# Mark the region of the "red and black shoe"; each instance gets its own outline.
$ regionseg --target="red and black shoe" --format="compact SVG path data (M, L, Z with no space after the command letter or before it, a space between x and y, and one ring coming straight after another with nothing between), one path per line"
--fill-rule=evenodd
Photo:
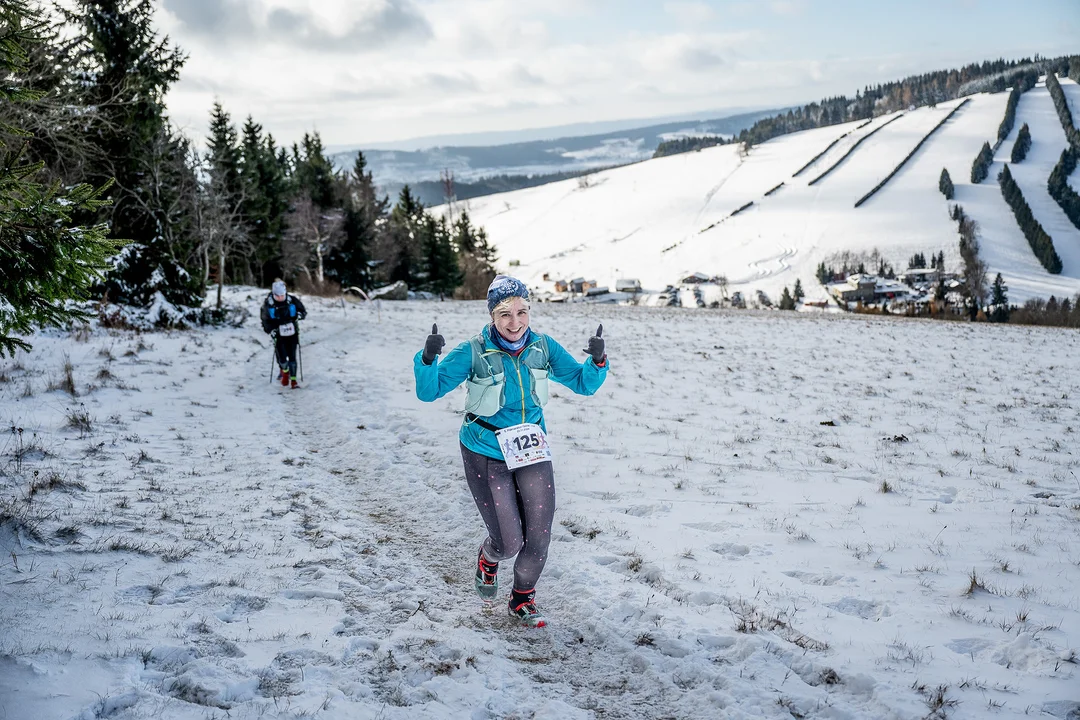
M547 620L534 602L535 590L524 592L513 589L508 609L511 616L527 627L537 628L546 627Z
M299 388L299 385L297 380L294 376L291 380L291 388L294 389Z
M498 592L498 579L497 575L498 567L498 563L490 563L484 558L482 545L478 556L477 567L475 577L475 587L478 594L485 603L489 603L493 602Z
M286 371L280 371L279 377L282 387L288 387L290 383L290 374Z

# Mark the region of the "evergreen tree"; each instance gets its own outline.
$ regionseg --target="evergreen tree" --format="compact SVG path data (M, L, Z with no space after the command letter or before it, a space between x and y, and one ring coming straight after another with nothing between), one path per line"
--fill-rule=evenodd
M463 274L459 267L457 255L452 244L451 233L446 217L442 215L437 219L426 213L422 227L422 240L427 290L438 295L441 299L452 295L454 291L462 282Z
M280 154L271 134L263 135L263 128L249 116L242 130L240 171L244 190L242 210L253 251L249 263L251 279L265 287L275 278L285 276L282 258L282 243L284 235L285 217L289 207L290 188L288 174L290 169L285 154Z
M316 207L329 208L338 205L339 198L337 178L332 163L326 155L319 134L316 132L311 134L305 133L300 148L294 147L295 166L294 171L295 183L298 191L309 196Z
M52 15L33 9L32 14L33 39L20 47L14 42L2 50L8 63L18 57L19 71L4 77L4 82L10 82L9 92L17 88L39 94L40 102L0 102L0 125L20 129L19 145L24 147L23 161L29 164L46 163L35 178L47 185L58 179L66 185L74 185L88 176L87 168L107 161L91 141L87 130L100 120L100 109L90 103L83 79L78 72L79 50L70 37L71 31L61 19L45 19ZM25 11L26 3L22 0L4 8L15 16ZM3 33L12 33L18 29L15 24L5 24ZM38 3L31 7L40 8L45 4Z
M1001 273L997 273L991 289L991 299L990 301L992 308L990 315L991 322L1007 322L1009 318L1009 311L1007 295L1007 287L1004 282Z
M215 102L212 109L209 130L207 162L209 172L217 178L231 203L238 205L245 193L241 178L241 167L242 155L237 132L232 123L231 118L219 102Z
M1018 83L1010 92L1006 107L1005 115L1002 122L999 127L997 137L998 144L1004 141L1014 126L1016 110L1020 97L1025 89Z
M1062 262L1054 246L1052 239L1033 215L1019 187L1013 179L1009 168L1006 164L998 178L1003 196L1012 209L1013 213L1033 252L1047 271L1056 275L1062 271Z
M386 222L388 199L378 197L372 174L366 170L366 160L362 152L358 152L351 175L347 179L347 188L344 212L344 229L345 237L340 247L330 254L327 265L328 271L344 287L355 286L367 291L373 286L369 265L369 257L376 245L381 226Z
M27 162L26 151L33 137L28 128L46 122L50 111L43 92L26 87L27 60L34 46L42 42L43 19L39 8L21 0L6 0L0 7L0 104L7 112L0 116L0 269L0 355L13 355L17 349L30 350L30 344L15 335L30 335L39 326L58 326L86 315L64 303L70 299L86 299L91 286L99 281L107 265L106 259L118 250L120 243L106 239L108 228L104 223L86 225L75 222L74 215L93 216L106 205L101 196L108 186L95 189L87 183L65 189L58 180L43 184L45 161ZM19 125L8 122L9 113L17 104Z
M793 295L796 301L801 301L805 297L805 293L803 288L801 284L801 279L797 279L794 286Z
M241 131L239 150L239 172L243 189L241 213L244 219L252 252L247 264L248 282L265 285L264 265L280 254L280 234L272 231L270 195L274 181L270 174L277 168L273 153L268 154L264 144L263 129L249 114ZM285 208L283 203L278 212L283 215ZM280 216L275 227L280 232ZM281 276L280 271L271 277Z
M294 191L286 221L286 229L283 246L283 259L287 274L303 273L321 288L325 280L326 262L345 239L343 201L345 180L337 176L326 154L318 133L305 134L300 146L293 145L293 175Z
M998 60L972 64L960 68L914 76L857 91L855 97L840 96L828 98L773 116L758 120L752 127L741 132L737 140L752 146L780 135L826 125L867 119L905 109L913 105L930 105L977 92L1001 92L1015 85L1022 91L1032 88L1040 74L1049 67L1061 66L1064 60L1050 61L1037 57L1012 61Z
M981 183L989 174L989 169L993 161L993 151L988 142L985 142L973 163L971 174L971 182L975 184Z
M1053 70L1047 72L1045 84L1055 106L1060 122L1070 145L1080 152L1080 131L1076 127L1068 101Z
M725 144L724 138L716 136L694 136L661 141L651 157L655 158L696 151L715 146Z
M454 295L461 299L481 299L486 296L487 289L496 274L494 265L497 258L493 248L489 244L484 229L473 226L467 211L462 211L453 224L453 244L458 253L459 261L463 276L461 285Z
M785 286L782 291L782 295L779 302L779 310L795 310L796 306L795 301L790 292L788 287Z
M1015 164L1024 160L1031 146L1031 137L1028 124L1024 123L1019 132L1011 153L1011 162Z
M1080 230L1080 196L1069 183L1068 179L1075 170L1080 159L1080 152L1077 148L1070 146L1063 151L1058 163L1057 163L1052 171L1048 180L1047 187L1050 194L1055 200L1075 227Z
M948 200L953 200L955 193L955 189L947 169L943 167L939 181L939 189L946 198Z
M204 260L202 282L204 287L209 281L212 265L216 270L217 295L216 304L220 310L222 302L222 287L229 279L226 268L233 267L233 281L246 280L250 274L246 259L251 253L244 213L245 187L241 172L241 150L237 134L229 115L218 102L212 108L206 163L206 181L201 189L199 218Z
M184 259L196 253L197 241L194 218L195 179L187 141L172 128L165 114L164 96L178 76L185 59L181 51L157 36L153 28L154 4L149 0L78 0L68 18L82 27L79 69L89 104L99 110L89 134L105 162L87 178L96 186L116 178L107 196L112 202L106 219L110 222L112 236L133 241L117 259L104 284L111 300L146 306L159 291L168 302L188 306L198 305L201 298L197 281L183 268Z
M390 213L376 248L376 259L380 261L379 276L382 281L387 282L403 281L410 287L417 287L426 280L421 261L420 230L425 215L423 206L413 195L407 184L400 191L397 202Z

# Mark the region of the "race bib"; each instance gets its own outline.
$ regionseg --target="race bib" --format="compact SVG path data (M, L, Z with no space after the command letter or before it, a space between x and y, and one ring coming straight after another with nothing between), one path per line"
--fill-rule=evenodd
M542 428L535 424L525 423L502 429L496 432L496 436L507 466L511 470L538 463L552 460L552 453L545 434Z
M295 323L288 323L283 325L279 326L278 332L280 337L286 337L294 335L296 331Z

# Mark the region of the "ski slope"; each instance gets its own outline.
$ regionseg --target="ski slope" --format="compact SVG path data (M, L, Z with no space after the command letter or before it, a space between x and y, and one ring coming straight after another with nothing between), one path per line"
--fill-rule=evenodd
M937 184L942 168L948 169L956 189L956 199L980 225L983 254L991 274L1002 272L1014 304L1032 297L1071 296L1080 292L1080 235L1045 191L1046 181L1066 142L1043 82L1021 98L1013 131L1000 148L990 177L977 187L970 183L970 165L984 142L994 142L1009 93L975 95L932 135L882 189L858 209L853 204L885 178L962 99L876 118L870 124L851 123L782 136L744 152L737 146L722 146L597 173L584 181L574 180L470 200L455 207L466 207L475 222L485 227L498 253L500 267L538 284L546 273L551 279L584 277L612 287L617 278L638 278L645 287L660 289L694 272L727 276L731 290L749 294L761 290L774 297L800 279L810 299L826 297L815 279L816 266L844 251L880 254L901 271L912 254L944 251L948 269L959 269L958 234ZM1059 277L1043 271L1000 193L996 178L1022 124L1028 122L1035 142L1029 157L1014 170L1035 215L1051 235L1066 267ZM1060 80L1071 102L1080 105L1080 87L1067 79ZM844 134L848 134L796 178L793 174Z

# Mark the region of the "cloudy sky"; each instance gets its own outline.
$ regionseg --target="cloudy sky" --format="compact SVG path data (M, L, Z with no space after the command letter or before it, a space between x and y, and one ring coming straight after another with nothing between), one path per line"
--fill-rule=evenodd
M358 145L420 136L522 129L583 122L717 112L728 108L771 107L799 104L912 74L1000 57L1080 53L1080 0L1026 0L1023 18L1015 0L449 0L160 0L157 25L190 55L182 78L167 98L173 119L194 137L202 137L215 98L239 121L250 114L285 144L316 128L329 146Z

